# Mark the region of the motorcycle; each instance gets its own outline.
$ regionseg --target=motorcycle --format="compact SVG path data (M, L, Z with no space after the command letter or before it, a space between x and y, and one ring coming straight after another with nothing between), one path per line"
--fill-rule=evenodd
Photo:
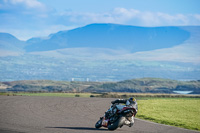
M109 130L116 130L119 126L120 128L124 125L126 125L130 127L133 126L134 122L134 119L137 112L137 103L134 104L126 103L126 105L117 104L111 105L110 109L106 112L107 113L96 122L95 126L97 129L101 127L109 128L107 129Z

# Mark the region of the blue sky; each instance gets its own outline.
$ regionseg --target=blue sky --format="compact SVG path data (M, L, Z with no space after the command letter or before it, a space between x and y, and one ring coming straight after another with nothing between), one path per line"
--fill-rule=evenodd
M44 36L48 36L49 34L57 32L61 30L67 30L82 26L93 23L114 23L127 25L144 26L177 26L196 25L200 25L200 0L0 0L0 32L5 32L10 33L22 40L26 40L32 37Z

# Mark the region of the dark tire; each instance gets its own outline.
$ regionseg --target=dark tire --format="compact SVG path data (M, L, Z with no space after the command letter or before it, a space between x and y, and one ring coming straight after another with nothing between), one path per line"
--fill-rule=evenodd
M96 127L97 129L101 127L102 127L102 120L101 119L98 121L97 122L95 125L95 129Z
M119 127L122 127L124 123L125 119L125 117L121 117L113 123L109 125L108 124L108 129L111 130L115 130Z

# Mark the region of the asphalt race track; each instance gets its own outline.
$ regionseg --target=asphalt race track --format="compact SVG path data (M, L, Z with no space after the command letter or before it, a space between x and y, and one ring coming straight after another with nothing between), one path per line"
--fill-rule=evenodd
M16 96L0 96L0 133L105 133L109 132L122 133L168 133L200 133L198 132L175 127L158 124L137 119L135 121L135 125L131 128L124 126L114 131L109 131L105 128L95 129L94 126L99 117L103 115L105 111L109 108L110 102L114 99L104 98L74 98L54 97L50 97Z

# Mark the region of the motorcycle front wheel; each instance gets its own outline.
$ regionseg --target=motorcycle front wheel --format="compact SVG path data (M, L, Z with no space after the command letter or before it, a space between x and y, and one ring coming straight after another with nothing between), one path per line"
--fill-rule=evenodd
M95 125L95 129L96 127L97 129L101 127L102 125L102 119L101 119L98 121L97 122Z
M119 127L123 126L123 125L125 121L125 117L119 117L115 122L110 124L109 126L108 124L108 129L111 130L115 130Z

